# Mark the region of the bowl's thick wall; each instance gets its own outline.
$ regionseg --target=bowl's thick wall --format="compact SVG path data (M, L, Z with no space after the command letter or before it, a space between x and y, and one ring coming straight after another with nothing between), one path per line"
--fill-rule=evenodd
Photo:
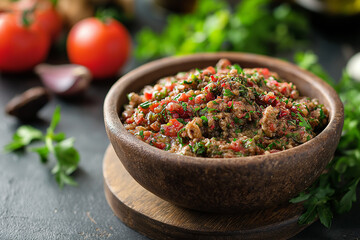
M112 145L125 167L134 178L138 182L149 191L166 200L181 206L204 211L219 212L248 211L270 207L284 203L311 185L319 176L333 156L340 137L343 123L343 106L336 92L327 84L312 74L289 63L272 58L257 55L234 53L213 53L211 54L199 54L178 58L168 58L155 61L138 68L124 76L112 87L106 98L104 106L104 115L106 130ZM303 95L319 99L330 111L329 124L320 134L310 141L292 149L269 155L235 158L198 158L173 154L155 148L137 139L125 130L121 122L119 116L122 107L127 101L126 94L132 91L138 91L146 85L153 83L162 77L176 74L177 72L214 65L221 58L227 58L233 63L237 63L244 67L266 67L278 73L283 78L294 83Z

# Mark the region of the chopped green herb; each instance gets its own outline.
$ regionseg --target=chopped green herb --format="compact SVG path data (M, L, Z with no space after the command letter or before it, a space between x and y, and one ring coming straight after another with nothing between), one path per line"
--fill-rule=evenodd
M200 156L204 156L206 153L206 149L205 145L201 142L197 142L192 146L192 150L196 155Z
M187 111L187 104L184 102L182 102L181 105L184 111Z
M224 89L224 94L222 95L227 96L234 96L234 93L232 92L228 89Z
M208 126L208 120L206 116L201 116L201 118L203 122L204 126Z
M175 119L184 125L188 124L183 120L185 119L179 118Z
M166 146L164 150L167 151L171 149L171 144L170 143L166 143Z
M232 69L236 69L238 73L242 73L243 71L243 69L237 64L233 64L232 67Z
M333 159L329 164L327 169L313 185L293 199L289 202L296 203L302 202L305 210L299 219L299 224L308 224L319 218L321 223L328 228L330 228L333 217L335 213L343 213L349 211L356 200L356 190L360 180L360 126L359 122L360 116L360 83L351 79L345 71L340 81L337 85L317 62L317 56L309 51L304 53L297 53L295 60L300 67L307 69L326 81L337 90L344 104L345 121L341 138ZM320 118L326 117L320 111Z
M305 129L306 131L311 133L312 129L312 128L308 121L298 112L297 115L298 116L300 120L299 125L303 127L305 127Z
M148 101L141 103L139 106L144 109L150 108L148 107L153 104L151 103L153 102Z

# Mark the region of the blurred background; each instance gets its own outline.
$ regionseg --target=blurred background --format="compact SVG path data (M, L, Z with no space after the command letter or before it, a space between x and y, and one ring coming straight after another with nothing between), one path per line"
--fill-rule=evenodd
M296 51L311 49L320 57L320 61L333 77L340 78L340 74L333 65L344 67L352 55L359 51L360 0L242 0L185 0L181 1L161 0L79 0L75 1L67 0L23 0L19 1L3 0L0 3L0 11L23 11L37 4L37 8L41 8L41 2L51 1L62 20L61 34L52 42L52 46L48 61L57 63L68 62L66 51L66 44L67 34L72 27L81 20L101 14L114 18L124 25L131 34L132 45L127 46L131 52L126 58L128 68L118 67L125 72L146 61L166 56L189 54L196 52L234 51L249 52L276 56L290 60ZM331 54L332 61L322 61L323 58L328 58L326 53Z
M76 138L76 146L81 156L79 167L72 175L79 187L67 187L60 191L48 167L42 169L35 154L27 153L1 155L0 168L0 239L146 239L121 223L113 214L103 195L102 157L109 143L104 129L102 109L104 99L111 86L119 77L144 63L163 57L184 55L199 52L235 51L269 55L293 62L313 72L333 85L343 78L343 71L348 72L353 82L360 81L360 38L360 0L181 0L0 0L0 147L6 146L19 126L29 124L43 131L47 129L55 106L61 106L62 118L58 128ZM360 237L359 203L349 213L336 217L330 231L317 222L293 239L355 239ZM346 130L353 134L344 141L342 154L350 154L360 164L360 136L359 109L355 107L347 110ZM360 106L360 86L348 83L348 88L337 89L344 101L353 100L352 106ZM30 104L34 98L42 101ZM21 96L14 102L10 103L15 96ZM29 115L24 115L24 106ZM51 162L46 165L51 167L55 164ZM352 95L345 95L352 90Z

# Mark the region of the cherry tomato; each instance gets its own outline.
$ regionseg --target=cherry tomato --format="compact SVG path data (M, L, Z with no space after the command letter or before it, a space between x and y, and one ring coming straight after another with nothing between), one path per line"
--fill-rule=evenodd
M34 8L33 12L34 24L39 25L41 29L42 29L49 34L52 40L56 40L59 36L62 30L63 24L62 18L59 13L55 9L53 3L48 0L21 0L14 3L12 10L22 12L26 10L30 10Z
M43 5L39 5L36 9L34 13L35 20L35 24L38 24L43 30L49 34L52 40L56 40L59 36L62 30L63 24L63 23L62 19L60 15L51 4L47 4Z
M125 63L129 55L131 46L131 42L129 34L123 25L117 21L110 18L103 22L101 20L92 17L83 20L77 23L70 31L67 41L67 51L69 59L73 63L86 66L92 73L94 77L98 79L111 77L115 76L120 69Z
M23 25L19 14L11 13L1 13L0 18L0 71L15 72L29 70L36 65L44 60L47 56L50 45L49 35L44 32L35 24L28 26Z

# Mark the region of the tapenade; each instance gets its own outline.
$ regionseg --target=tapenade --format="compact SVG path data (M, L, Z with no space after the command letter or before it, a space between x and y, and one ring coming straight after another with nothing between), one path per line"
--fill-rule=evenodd
M268 154L292 148L310 140L325 127L328 121L328 110L316 99L301 96L293 83L282 80L277 73L270 71L266 68L243 69L237 64L232 64L226 59L221 59L214 67L210 66L204 69L194 69L188 72L181 72L174 76L162 78L153 86L146 86L139 94L133 93L128 94L129 104L125 106L121 117L126 129L141 140L163 150L183 155L209 157L235 157Z

